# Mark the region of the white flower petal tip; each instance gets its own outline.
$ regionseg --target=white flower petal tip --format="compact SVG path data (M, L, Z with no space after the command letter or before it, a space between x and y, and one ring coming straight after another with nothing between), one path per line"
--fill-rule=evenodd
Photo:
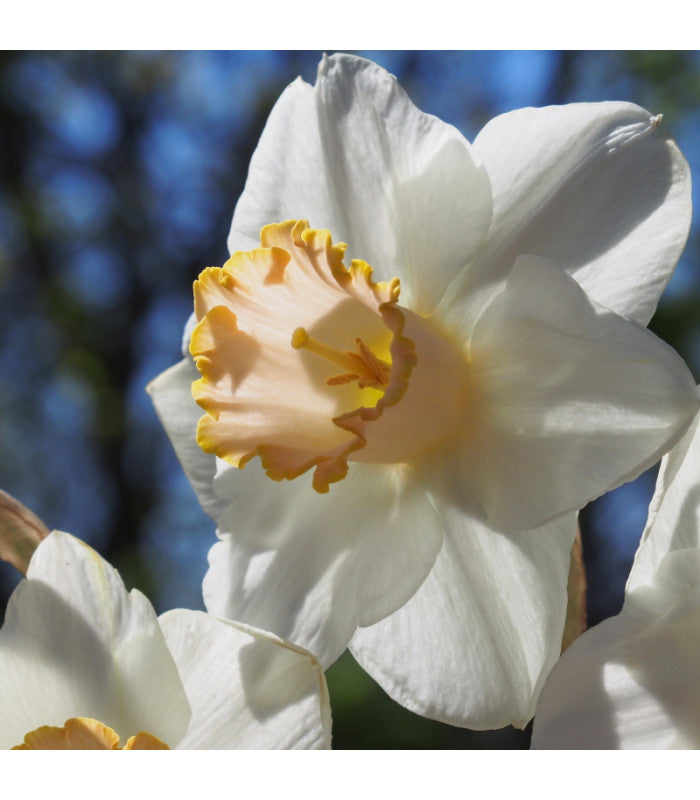
M215 460L201 449L196 442L196 428L202 412L192 400L192 384L199 376L190 355L185 359L174 365L149 383L147 390L150 395L159 418L167 434L204 511L215 519L227 505L226 501L217 496L213 488L217 467Z
M479 386L481 414L461 458L462 474L494 526L507 529L530 528L559 513L580 509L589 501L631 479L656 462L679 439L699 409L700 396L692 376L682 359L667 345L644 328L592 302L576 282L556 266L532 255L518 258L501 292L487 305L475 325L470 342L474 386Z
M273 621L275 634L301 644L316 655L325 668L341 655L358 624L371 624L400 608L424 581L442 544L443 534L433 502L421 486L419 476L405 468L391 469L383 465L353 464L348 478L334 485L328 494L318 494L308 482L272 483L257 463L252 462L237 476L236 489L247 502L232 505L219 519L221 541L212 547L202 591L208 612L219 617L245 619L247 623L269 630Z
M37 516L9 494L0 489L0 559L11 564L25 575L32 555L39 543L49 534L49 530Z
M135 590L128 594L117 572L93 550L68 534L54 531L39 544L31 559L26 577L11 596L0 638L0 703L3 709L0 749L210 749L330 747L330 716L327 691L319 665L310 655L268 635L211 618L202 612L174 611L159 619L145 597Z
M697 687L700 683L700 520L698 509L698 484L700 480L700 437L697 418L684 437L663 460L647 524L628 582L625 600L620 614L601 623L577 639L550 673L536 710L532 746L541 749L696 749L700 748L700 704Z
M559 657L566 611L570 554L577 529L576 516L570 514L538 529L506 535L460 513L454 506L445 519L451 531L427 579L403 608L372 626L357 628L349 646L354 657L395 701L420 715L446 723L477 730L497 729L509 725L524 729L531 718L546 675Z
M658 135L656 118L634 105L617 103L525 110L493 120L471 146L454 128L416 110L394 78L373 63L344 54L323 59L314 87L298 79L283 92L263 131L232 221L229 263L203 272L196 288L194 331L185 334L199 371L188 399L185 382L194 367L186 360L156 386L153 399L201 502L216 520L221 541L212 548L203 592L209 612L258 626L307 647L327 667L351 641L365 667L408 706L476 728L528 720L545 675L560 653L575 510L650 466L682 436L698 406L698 389L679 357L644 328L684 244L690 213L689 167L674 145ZM446 577L506 600L494 618L466 588L474 613L446 628L426 608L444 608ZM472 631L476 643L431 690L412 642L463 656L450 637ZM506 552L507 581L519 588L505 593L492 559ZM495 659L499 679L488 677ZM454 694L462 709L444 700ZM461 558L475 549L480 559Z
M254 248L263 225L287 219L308 219L313 227L331 230L335 238L349 243L349 257L367 259L382 281L397 275L404 281L403 303L425 316L432 311L448 285L485 242L491 221L491 193L488 174L471 146L457 129L416 108L393 76L368 60L338 53L321 62L315 87L298 80L290 85L274 107L252 159L246 188L236 207L229 239L229 252Z
M331 711L325 677L318 661L308 651L251 626L216 619L204 612L169 611L161 617L161 624L169 647L175 659L193 709L193 721L180 747L204 749L329 749L331 744ZM205 679L226 688L222 693L202 684Z
M685 246L692 217L690 166L672 140L658 132L660 118L631 103L607 102L520 109L495 118L481 132L473 144L488 170L494 193L494 220L488 245L479 258L478 269L490 272L506 271L517 255L527 253L550 259L570 273L594 300L619 313L644 324L648 322Z

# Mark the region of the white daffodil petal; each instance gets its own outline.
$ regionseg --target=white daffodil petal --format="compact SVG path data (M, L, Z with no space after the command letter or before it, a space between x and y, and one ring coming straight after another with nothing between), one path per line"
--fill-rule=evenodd
M538 704L533 731L532 747L540 749L637 749L700 748L700 696L697 690L700 679L700 549L672 551L662 562L651 586L641 586L628 595L621 613L595 627L576 640L550 674Z
M315 88L297 80L287 88L274 108L251 161L246 187L237 205L229 239L230 252L253 247L264 224L290 219L308 219L314 228L330 228L336 241L348 242L350 257L366 259L374 268L376 279L386 280L397 274L406 283L401 296L416 312L431 312L449 283L485 241L491 218L491 196L488 176L462 135L453 127L416 109L393 76L367 60L343 54L323 59Z
M673 141L657 132L659 120L638 106L623 101L520 109L495 118L481 131L473 146L484 162L493 186L494 220L487 247L479 259L483 279L491 281L497 273L504 275L519 253L549 258L570 273L595 301L645 325L654 312L659 297L669 279L687 239L691 219L690 167Z
M186 736L179 746L183 749L314 749L330 747L331 731L330 707L324 675L319 664L311 654L266 633L240 625L216 619L204 613L175 610L162 615L159 620L185 686L192 708L192 719Z
M68 718L91 717L113 728L124 740L144 729L174 747L184 734L191 714L187 698L150 603L137 591L127 593L118 573L93 550L69 535L54 531L40 544L32 558L26 578L11 596L0 638L0 704L4 710L0 736L0 749L20 744L25 734L43 725L62 726Z
M358 628L349 646L359 663L396 701L418 714L452 724L475 729L498 728L509 724L524 727L533 714L536 699L547 672L559 656L566 609L570 553L576 530L576 515L567 515L537 530L506 534L490 529L459 507L459 499L443 497L442 510L446 527L444 545L428 578L409 602L392 615L370 627Z
M667 553L680 549L700 547L700 417L696 417L693 423L680 441L662 460L654 497L650 505L649 515L626 587L627 594L641 585L650 584L659 565Z
M213 482L216 471L216 461L215 457L203 451L196 442L196 428L203 413L192 397L192 383L200 377L191 357L187 357L161 374L148 385L147 390L151 397L160 420L168 435L175 451L204 511L214 518L226 507L227 502L218 497L213 490Z
M268 224L289 219L308 219L314 227L329 227L332 220L326 221L328 211L331 207L330 191L318 163L322 149L315 108L315 89L299 77L287 87L273 107L250 163L245 189L237 203L228 240L230 254L259 246L261 229Z
M442 529L427 495L410 470L401 465L391 466L353 463L349 475L322 495L313 490L307 477L277 484L267 478L253 461L236 478L240 501L234 502L218 522L223 539L209 553L210 567L203 584L206 609L216 616L234 619L271 631L312 651L326 668L343 652L356 626L374 622L399 608L416 590L430 570L442 542Z
M698 392L689 370L675 352L646 329L593 303L570 276L542 258L519 257L502 291L478 319L470 344L474 385L480 388L478 423L463 446L460 456L462 477L484 509L492 526L514 530L532 527L564 511L578 509L607 490L635 477L654 463L680 436L698 408Z

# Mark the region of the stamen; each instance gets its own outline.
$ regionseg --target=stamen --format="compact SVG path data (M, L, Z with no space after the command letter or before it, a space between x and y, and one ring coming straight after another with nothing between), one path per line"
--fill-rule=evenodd
M391 368L391 364L377 357L358 336L354 339L358 354L351 351L340 351L323 343L311 336L303 327L299 327L292 334L291 344L294 349L305 349L346 369L347 372L327 378L325 382L330 386L339 385L357 380L359 388L370 387L380 389L388 384Z

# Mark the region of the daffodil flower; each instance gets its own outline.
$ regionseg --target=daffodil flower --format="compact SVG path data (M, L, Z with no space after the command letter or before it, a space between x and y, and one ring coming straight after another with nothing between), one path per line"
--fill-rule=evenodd
M636 749L700 749L700 430L698 419L684 437L663 460L645 528L626 587L625 599L620 613L584 633L562 657L547 680L538 705L533 728L533 748Z
M10 598L0 638L0 749L187 749L314 748L330 746L330 713L324 676L316 660L302 649L248 626L216 619L200 611L174 610L157 617L149 601L136 589L128 593L118 573L92 549L67 533L54 531L40 542L30 560L27 575Z
M417 713L474 729L527 724L545 676L559 655L576 509L652 465L682 435L699 403L694 381L678 355L644 328L685 244L691 214L688 165L672 142L658 135L658 119L630 103L609 103L516 111L490 122L471 146L454 128L416 109L391 75L364 59L341 55L322 60L315 87L298 79L285 90L268 119L233 218L228 263L203 271L195 285L195 313L185 332L185 359L150 384L152 399L204 509L216 520L221 541L212 548L203 592L210 612L264 626L309 648L327 666L347 647L392 697Z

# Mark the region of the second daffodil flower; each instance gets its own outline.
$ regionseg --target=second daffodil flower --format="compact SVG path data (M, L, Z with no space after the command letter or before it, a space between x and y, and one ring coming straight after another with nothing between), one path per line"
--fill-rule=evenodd
M315 87L298 80L285 91L273 110L251 163L246 188L236 208L229 243L233 256L223 267L206 269L195 284L195 315L185 334L186 358L150 384L156 408L203 506L217 520L220 542L212 548L204 590L208 610L218 615L246 620L304 645L328 665L349 645L361 665L400 703L421 714L474 729L527 724L546 672L559 655L566 603L566 585L577 508L649 467L679 438L699 404L694 380L678 355L644 328L685 243L690 219L690 181L686 162L673 143L657 135L658 119L630 103L609 103L516 111L493 120L471 146L454 128L416 109L391 75L365 59L340 55L322 60Z
M54 531L40 542L29 562L27 575L10 598L0 638L0 749L261 749L330 747L330 711L325 680L319 664L310 654L265 632L190 610L173 610L157 617L149 601L138 591L127 592L116 570L84 543L68 534Z
M700 507L700 417L662 462L646 525L629 577L621 612L583 634L562 657L548 677L538 705L533 728L533 747L543 749L700 749Z

